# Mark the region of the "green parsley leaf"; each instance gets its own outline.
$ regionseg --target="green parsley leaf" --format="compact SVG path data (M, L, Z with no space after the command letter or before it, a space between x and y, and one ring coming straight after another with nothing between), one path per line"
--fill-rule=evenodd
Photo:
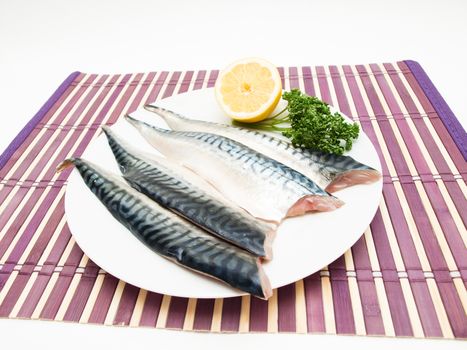
M348 123L340 113L331 113L329 105L315 97L306 95L296 88L288 92L284 92L282 98L288 102L287 107L276 115L263 121L255 123L244 123L234 122L234 124L246 127L269 131L280 131L285 136L289 138L294 147L307 148L340 155L352 148L353 141L359 136L359 126L355 123Z

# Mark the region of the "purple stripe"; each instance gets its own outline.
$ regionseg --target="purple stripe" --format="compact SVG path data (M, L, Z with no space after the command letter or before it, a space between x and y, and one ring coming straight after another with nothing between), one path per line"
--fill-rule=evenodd
M164 92L162 99L172 96L176 85L181 76L181 72L174 72L174 73L172 76L172 77L168 83L168 85Z
M173 93L177 83L178 83L179 78L180 80L181 72L179 71L173 73L172 77L169 82L167 88L166 88L162 97L162 98L166 98L172 96Z
M88 322L91 323L98 323L102 324L104 322L119 280L111 275L110 274L106 274L100 290L97 297Z
M212 70L210 73L210 75L207 84L207 88L211 88L215 85L219 72L218 70Z
M331 66L329 67L334 88L336 93L337 101L339 108L339 110L343 112L345 114L350 117L354 117L351 112L348 101L346 97L345 91L343 85L339 72L336 66ZM333 103L336 104L336 102Z
M140 102L149 88L155 77L156 73L157 72L150 72L142 84L140 89L139 89L137 94L130 105L128 109L128 113L132 113L140 107Z
M442 332L428 287L424 276L422 270L412 271L409 270L408 273L410 286L413 294L424 333L426 337L442 337Z
M361 75L362 82L374 112L377 116L378 123L385 141L393 163L398 175L401 177L406 176L410 176L410 172L404 159L399 145L385 114L384 110L373 85L369 78L364 66L357 66L357 69Z
M129 88L125 91L124 95L119 97L120 93L124 86L123 85L119 86L103 108L100 113L96 118L94 122L95 125L101 125L105 117L108 117L106 124L111 125L115 122L117 118L126 112L123 109L127 103L129 98L137 86L129 82ZM95 134L99 130L95 129L88 129L85 134L85 135L76 149L73 154L74 157L79 156L83 153L87 146L92 140ZM77 131L68 144L69 150L73 146L76 140L84 130L82 131ZM60 173L58 179L67 179L72 169L68 169ZM110 116L107 116L109 110L117 99L118 97L118 103ZM56 156L57 164L63 158L68 150L62 150L63 156ZM131 76L126 76L123 80L127 80ZM138 80L137 76L134 80ZM53 169L48 170L53 172Z
M406 220L398 197L393 184L383 184L383 194L388 208L388 212L394 229L404 262L405 266L407 270L422 270L421 264Z
M150 103L154 102L157 98L163 85L164 85L166 78L167 80L168 72L164 71L160 73L160 75L154 86L151 91L145 103Z
M34 190L34 191L30 199L18 214L16 218L11 224L3 238L0 242L0 256L2 256L7 250L15 236L17 235L26 218L31 212L32 208L37 200L40 196L45 190L44 188L38 188ZM0 229L4 229L4 227L7 223L8 217L1 217L0 224ZM25 196L28 189L24 188L17 192L16 196ZM12 201L15 204L20 202L18 201ZM10 210L6 210L10 215ZM0 281L0 290L2 286ZM12 214L14 210L12 210L11 213Z
M458 266L462 268L466 268L466 261L467 257L464 250L462 239L443 199L437 184L423 181L424 186L431 203L446 236ZM395 122L407 147L410 151L410 155L416 167L418 174L430 174L430 170L409 128L405 119L397 119ZM386 79L377 65L371 65L372 71L376 74L376 78L390 109L393 114L402 113L393 94L388 85ZM433 181L433 177L431 176L424 176Z
M363 237L361 237L352 248L353 258L357 273L357 281L360 294L366 331L368 334L377 335L384 334L384 330L374 282L371 275L366 281L362 277L361 269L371 272L371 267L367 248ZM351 113L349 102L344 89L342 80L337 67L331 65L330 70L340 110L353 118L357 117ZM356 104L356 110L362 113L362 115L368 115L358 90L351 92L353 96L359 96ZM353 75L350 80L354 83L349 85L351 89L356 87ZM340 298L335 296L333 300L340 300ZM345 263L340 267L345 269ZM332 272L331 279L332 281Z
M198 71L197 75L193 89L193 90L197 90L202 88L204 82L205 74L206 76L206 71L204 70L200 70L202 71Z
M443 255L433 231L433 229L424 209L416 188L413 184L402 184L407 200L411 209L414 220L421 237L423 245L427 254L432 270L446 270L448 269Z
M444 271L444 278L438 277L441 273L435 271L435 279L437 283L441 297L454 335L458 338L467 338L467 317L462 304L460 300L456 289L448 272Z
M0 315L8 315L11 311L20 295L25 285L23 282L27 282L35 266L47 244L63 216L63 203L61 202L54 211L47 223L43 232L34 246L19 273L22 277L15 280L4 300L0 307ZM14 266L13 262L10 266ZM24 278L26 275L27 279Z
M45 190L45 188L36 188L26 204L24 204L19 213L17 213L16 217L10 226L6 234L0 242L0 255L4 254L10 245L13 239L18 233L25 222L26 218L31 214L31 211L39 198ZM37 212L33 216L30 222L17 245L19 244L20 250L23 245L28 243L30 238L34 232L30 230L36 229L45 215L47 210L55 198L53 198L61 189L57 187L52 187L49 193L44 200L47 203L41 203ZM18 253L18 248L15 248L15 253L8 258L8 262L12 262L15 263L19 257L14 258ZM3 221L2 226L6 223ZM19 251L20 255L23 251Z
M278 296L278 328L279 332L296 332L296 323L295 304L296 300L295 291L295 283L290 284L282 287L277 290Z
M30 240L36 231L47 211L50 207L60 191L60 188L51 188L50 191L43 200L36 212L25 229L23 234L8 257L6 263L9 264L16 264L27 246ZM21 224L11 226L15 235L24 222L25 217L18 215L16 219L21 221ZM36 191L28 203L36 204L35 202L43 191ZM28 205L23 207L29 215L31 209ZM20 212L23 213L24 209ZM30 205L31 208L34 205Z
M401 335L411 334L411 325L399 282L397 279L397 283L385 283L386 292L390 306L395 308L394 312L391 312L396 334ZM381 221L380 212L378 211L372 223L374 240L380 240L380 243L375 243L379 260L384 274L383 279L387 275L388 271L395 271L395 267L391 251L390 250L384 226ZM362 82L367 93L376 115L383 115L384 112L373 87L363 66L357 67L361 75ZM349 84L355 105L359 115L368 115L354 77L346 74ZM361 122L364 130L370 138L375 138L372 140L376 147L381 159L383 159L380 148L374 133L371 122ZM368 265L369 270L360 272L357 268L357 276L359 280L369 280L373 278L371 274L371 266ZM375 301L370 302L370 308L376 306ZM348 72L350 68L346 65L343 72ZM386 171L382 172L387 174L386 164L382 162ZM368 333L373 330L367 329ZM375 329L378 332L382 329ZM372 315L371 308L369 314ZM366 322L367 327L370 325ZM364 287L360 283L360 287Z
M64 214L64 197L62 197L46 225L43 232L39 237L34 245L25 261L25 264L36 265L38 262L56 229L58 225Z
M418 62L408 60L404 62L411 71L417 80L419 84L442 120L462 154L465 160L467 160L467 137L464 129L446 102Z
M125 94L121 96L117 105L109 119L108 123L112 124L121 113L128 100L138 85L133 84L142 78L142 74L138 74L130 84L130 87L126 90ZM115 90L114 93L101 111L101 112L95 121L96 124L100 124L119 95L131 75L127 75ZM106 291L102 294L98 294L102 297L100 304L109 307L111 300L104 299L113 297L113 292L110 291L112 287L115 288L116 284L113 280L109 280L106 275L103 287ZM96 308L96 305L90 318L90 322L97 323L102 323L105 319L105 314L107 311L102 307ZM75 155L81 154L92 138L96 131L89 129L82 141L76 150ZM65 171L60 174L59 178L66 179L69 175L70 171ZM74 144L74 142L70 142L70 146ZM142 98L141 94L140 98Z
M30 318L32 315L36 306L40 299L50 279L51 275L45 275L39 274L30 291L26 299L20 309L18 313L17 317L22 318Z
M441 119L441 116L437 113L422 87L419 84L416 78L412 72L408 69L407 65L403 62L398 62L397 65L401 68L407 67L406 72L403 73L410 86L413 91L419 100L424 110L430 115L434 113L440 118L436 118L432 119L433 124L437 123L437 126L434 125L437 132L444 145L457 167L460 167L465 169L466 165L465 158L461 152L459 148L452 138L449 132L444 123Z
M463 156L440 118L432 118L431 120L432 124L444 146L459 172L465 176L467 173L467 164L463 157Z
M188 304L188 299L179 297L172 297L171 300L166 322L165 327L168 328L182 329L183 327L185 317Z
M414 217L414 219L419 230L433 270L440 268L445 269L446 267L445 261L435 237L434 233L415 187L414 183L406 183L402 182L402 187L406 196ZM409 176L408 168L392 131L389 127L383 134L395 165L399 176L402 179L404 175ZM373 87L367 78L362 77L365 83L365 88L372 104L374 108L379 109L381 105L376 94ZM364 67L360 66L358 69L362 74L366 74Z
M359 289L366 331L370 335L384 335L385 333L383 322L375 285L372 273L371 265L366 244L364 237L361 237L352 248L352 253L357 277L357 281Z
M430 171L418 145L414 138L405 118L400 119L395 119L395 122L405 144L410 151L410 156L416 167L419 174L428 174ZM385 77L377 65L371 65L371 70L375 73L375 77L392 114L403 114L387 82Z
M432 142L426 146L437 168L440 173L449 173L450 170L439 149L436 145L431 135L421 117L414 102L411 98L399 75L390 74L391 78L408 112L416 124L419 130L426 130L424 135L428 135L427 140L422 136L423 141L427 141ZM417 84L418 89L413 89L413 91L422 95L418 96L423 108L426 112L432 123L439 121L439 117L430 104L430 103L423 94ZM406 78L409 83L416 84L415 79L411 74L407 73ZM391 64L385 64L386 69L389 71L394 71L395 69ZM466 166L463 160L460 165L465 170ZM444 124L441 123L442 127L440 128L435 127L435 129L441 129L445 130ZM456 154L459 153L457 149Z
M231 298L225 298L223 301L222 313L221 324L221 330L227 332L237 332L239 328L239 324L241 309L241 303L242 297L233 297Z
M66 312L64 316L64 321L71 321L78 322L86 305L88 299L93 287L99 272L100 268L93 262L89 260L85 268L85 270L81 278Z
M54 268L60 259L71 237L71 234L67 224L65 224L56 241L40 272L29 293L18 314L18 317L31 317L44 289L48 282Z
M277 69L281 78L281 82L283 89L285 85L285 80L284 67L277 67Z
M4 152L0 156L0 168L1 170L12 155L19 147L25 140L31 132L36 126L43 118L52 107L59 99L73 82L81 73L79 72L73 72L63 81L57 89L52 95L34 116L26 125L7 147Z
M47 130L47 132L41 136L33 149L29 151L24 160L18 167L11 177L12 179L16 179L20 178L36 157L50 138L53 132L52 130ZM5 176L33 140L32 138L28 137L26 141L21 144L9 161L0 171L1 176ZM86 90L86 89L80 86L77 91L63 109L56 119L60 122L71 109L80 97ZM0 190L0 201L2 202L14 187L5 187ZM96 76L90 76L87 81L93 81ZM52 113L45 115L44 119L51 117ZM49 111L55 110L55 107L58 108L58 104ZM33 132L30 136L33 136Z
M72 249L63 269L59 274L59 276L44 306L40 315L40 319L54 319L56 315L71 282L77 267L83 255L83 253L79 247L75 244Z
M50 140L55 130L47 130L42 136L38 143L35 146L27 155L24 160L12 176L12 180L21 177L42 150L46 142ZM41 171L44 169L44 165L49 161L54 151L60 144L66 132L65 130L61 130L45 153L41 156L41 160L37 164L29 176L32 179L36 180ZM84 93L81 87L79 91L66 106L72 109L70 103L76 98ZM8 188L4 188L2 192L2 197L4 198L12 191L12 187ZM12 203L9 203L6 210L10 216L15 208L11 209ZM23 151L29 144L25 143L18 149ZM5 170L9 170L13 164L10 162L5 168ZM65 115L63 111L57 118L63 119ZM83 108L88 103L83 102L78 108ZM86 99L90 98L91 93L89 93ZM2 215L3 218L6 215Z
M146 298L141 317L139 325L142 326L148 326L155 327L157 320L162 300L163 296L161 294L150 292L148 292Z
M342 256L329 265L332 289L336 328L337 333L351 334L355 334L355 327L347 278L345 267L344 257ZM320 83L321 94L324 96L331 96L327 79L326 77L326 83ZM344 99L342 84L340 84L341 89L336 89L336 97L338 92L340 100L342 103ZM337 105L337 101L332 101L334 105ZM347 107L346 115L350 111ZM331 72L336 70L338 69L331 69ZM340 78L338 74L336 78ZM339 87L338 83L335 87Z
M138 82L143 75L139 73L130 84L130 86L126 91L124 95L120 97L119 101L111 116L109 118L108 123L112 124L121 113L137 86L134 82ZM122 84L119 85L96 119L95 123L100 124L108 112L113 103L120 94L121 91L130 77L130 74L124 77ZM98 294L101 298L101 304L108 307L110 304L111 300L105 299L113 297L113 291L111 294L111 289L116 287L115 281L109 280L106 275L102 288L105 288L105 292ZM105 320L105 314L108 311L101 307L97 309L95 305L90 318L90 322L101 323ZM75 152L75 154L81 154L87 145L91 140L96 130L88 130L85 136ZM133 101L135 101L139 96L139 100L143 97L144 93L137 95ZM63 178L66 178L69 174L69 170L67 173L63 172L60 176L63 174ZM147 89L149 85L142 88L143 90ZM74 144L74 142L70 142L70 144ZM131 108L131 105L126 108Z
M303 80L305 92L306 94L311 96L315 96L315 90L313 84L311 67L307 66L302 68Z
M323 301L321 283L320 272L317 272L309 276L304 279L304 286L305 290L306 302L307 322L308 332L318 333L322 333L326 331L325 326Z
M210 330L212 321L214 305L215 301L214 299L198 299L197 302L194 320L193 329L198 330Z
M46 151L37 166L32 173L31 176L37 177L39 172L42 171L46 163L50 161L50 159L54 157L52 164L43 177L45 179L51 179L55 173L55 166L65 158L78 139L85 130L76 129L71 131L73 133L59 153L56 152L63 140L63 139L70 131L66 130L62 130L55 140ZM95 116L96 111L101 104L103 100L109 93L111 86L106 86L98 97L90 107L88 111L83 117L82 122L86 124L90 122L91 118ZM92 128L87 131L87 133L95 134L97 128ZM63 173L59 175L58 180L65 180L66 178ZM94 122L96 126L102 113L101 113ZM114 76L111 80L115 82L118 76ZM78 148L83 144L87 144L85 140L83 140ZM113 94L110 99L112 99L117 94ZM117 88L116 91L122 88Z
M392 255L388 243L385 229L382 223L380 211L378 211L372 223L373 233L379 261L383 272L383 278L393 321L395 331L397 335L411 335L412 333L406 305L405 304L400 284L398 280ZM376 115L384 116L384 111L372 84L363 66L357 66L357 69L360 73L362 82L371 104ZM370 122L362 122L362 125L368 135L375 136ZM387 140L388 134L393 132L387 126L382 130ZM350 75L346 77L350 84L354 82L354 78ZM406 166L404 163L398 163L399 168ZM379 144L377 148L382 160ZM353 97L358 111L357 100ZM377 145L376 139L372 142ZM344 71L349 68L344 67ZM394 281L394 272L396 276Z
M268 318L268 302L257 298L250 298L250 332L267 332Z
M290 89L299 89L298 71L297 67L289 67L289 81Z
M190 84L193 77L194 73L193 71L187 71L184 78L180 88L178 92L179 94L187 92Z
M324 67L320 66L319 65L316 69L317 73L318 83L320 90L321 98L322 100L330 105L333 105L333 102L331 98L329 87ZM336 102L335 100L334 103Z
M467 210L465 210L465 197L461 189L457 183L458 182L445 182L445 185L451 198L453 201L456 207L458 212L462 219L464 225L467 225Z
M129 284L125 284L124 290L122 294L116 314L113 321L113 325L129 325L137 299L139 294L140 288L134 286Z
M355 322L353 314L352 306L345 264L344 256L342 256L329 265L330 278L332 289L333 301L336 326L336 330L338 334L355 334Z
M368 111L367 111L355 77L350 67L351 66L342 66L345 73L355 107L358 115L368 115ZM377 138L373 129L370 121L362 121L361 123L362 127L366 134L370 139L376 150L378 154L379 159L382 165L383 175L387 175L389 173L385 159L382 153L381 148L378 142Z
M449 178L453 178L447 163L436 144L431 134L423 120L420 118L412 118L415 125L431 157L439 174L441 174L443 178L449 174ZM402 100L411 116L421 117L418 112L414 103L398 75L390 75ZM451 184L445 183L449 193L465 225L467 222L467 211L463 210L465 199L459 187L455 184ZM438 123L442 130L445 126L439 121L439 117L435 114L435 118L430 118L434 127L439 130ZM395 69L391 64L385 64L386 69L389 71L394 71ZM462 166L459 170L462 175L465 169L465 162L462 162ZM426 103L430 103L427 100Z
M392 254L383 220L379 208L370 226L371 228L379 263L382 273L388 301L390 308L393 323L396 335L401 336L412 336L413 334L407 308L398 276L397 271Z
M460 230L465 229L462 227L458 228L453 219L441 194L438 184L432 182L430 183L423 183L424 186L432 206L447 242L452 253L458 269L467 269L467 256L465 253L465 246L462 239Z
M85 96L81 103L79 104L68 120L65 125L74 125L79 118L79 117L83 112L88 105L99 90L99 88L105 81L108 77L108 75L102 75L96 83L93 82L92 86L86 90ZM70 113L66 113L58 122L54 123L54 125L62 125L62 123L65 118Z
M0 317L8 317L16 302L18 298L28 281L31 274L20 274L16 278L13 283L5 298L0 306Z

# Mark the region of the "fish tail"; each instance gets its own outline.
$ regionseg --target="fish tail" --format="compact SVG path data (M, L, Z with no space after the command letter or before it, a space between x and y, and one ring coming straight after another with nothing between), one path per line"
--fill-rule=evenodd
M371 168L365 169L354 169L338 173L333 179L330 184L326 187L325 191L332 193L354 185L361 184L370 184L375 182L379 180L381 176L380 172L376 170Z
M152 132L157 133L160 135L165 135L173 133L173 131L160 128L145 122L132 117L131 115L127 114L124 117L126 121L130 123L133 126L139 131L144 133L145 132L149 130L154 131Z
M189 119L182 115L174 112L170 110L157 106L150 104L148 104L144 106L146 110L157 114L163 118L166 119L174 118L186 120L190 120Z
M150 104L146 104L148 105L144 105L144 109L153 113L157 114L163 118L165 119L165 118L168 114L180 116L169 110L165 109L161 107Z
M61 162L56 168L56 173L59 173L75 165L76 159L74 158L68 158Z
M157 106L151 105L145 105L144 108L149 111L156 114L164 120L169 127L173 130L187 130L191 124L192 125L197 123L185 117L172 111Z
M138 130L142 128L141 122L138 120L134 118L128 114L127 113L124 117L126 121L130 123L133 126L138 129Z

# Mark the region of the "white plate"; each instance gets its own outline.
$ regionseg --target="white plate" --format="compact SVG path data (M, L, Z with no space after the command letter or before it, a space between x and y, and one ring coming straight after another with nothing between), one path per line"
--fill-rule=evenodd
M157 255L146 247L109 214L104 207L85 185L76 170L70 176L66 192L65 205L67 219L71 231L76 241L83 251L99 266L116 277L138 287L159 293L182 297L203 298L232 297L245 294L217 281L183 268ZM273 246L274 260L263 265L273 288L276 288L294 282L319 270L339 257L356 242L368 226L376 212L382 192L382 181L373 184L356 186L341 191L335 194L347 204L332 212L311 214L286 220L280 226ZM228 122L217 105L213 89L205 89L171 97L158 102L159 105L197 119L224 122ZM100 136L91 142L82 157L119 174L118 168L104 136ZM381 167L376 151L367 136L362 132L349 155L362 162L381 171ZM126 121L122 120L112 126L113 130L143 151L156 152ZM135 117L166 128L165 123L154 114L141 109L131 115Z

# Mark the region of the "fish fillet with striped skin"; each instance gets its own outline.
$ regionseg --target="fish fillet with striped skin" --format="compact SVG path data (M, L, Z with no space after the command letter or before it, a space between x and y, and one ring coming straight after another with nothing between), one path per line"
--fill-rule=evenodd
M150 144L167 157L183 164L208 181L229 199L256 217L261 219L278 223L286 217L297 216L313 211L331 211L341 206L343 202L324 191L306 176L240 143L225 137L209 133L195 132L178 132L159 128L135 119L130 116L125 117L142 135Z
M280 138L251 129L224 124L191 119L162 108L146 104L145 109L155 113L164 119L170 128L177 131L192 131L212 133L233 139L274 159L304 174L327 191L332 193L350 186L361 184L368 184L378 181L382 175L376 170L355 160L351 156L338 155L293 147L291 143Z
M263 299L268 299L272 294L271 286L262 268L260 259L233 245L218 238L199 228L156 203L130 186L122 180L91 163L79 158L72 158L64 161L58 166L57 172L74 165L89 188L112 215L146 246L156 253L185 267L200 273L213 277L241 290ZM110 250L112 242L108 242Z
M204 229L244 249L257 256L270 260L272 256L272 240L274 239L276 226L256 219L243 210L230 203L221 200L192 184L185 175L180 177L180 171L175 172L166 159L153 157L149 158L126 144L108 127L102 127L108 142L125 180L133 187L165 207L171 210Z

